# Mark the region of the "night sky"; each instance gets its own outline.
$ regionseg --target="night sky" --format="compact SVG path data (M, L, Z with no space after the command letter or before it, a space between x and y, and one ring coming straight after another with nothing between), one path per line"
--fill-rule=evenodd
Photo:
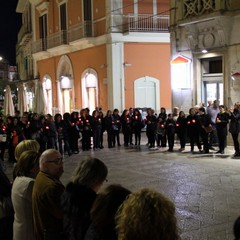
M10 64L11 65L15 65L16 63L16 51L17 35L21 25L21 14L17 13L16 12L16 8L18 0L0 0L0 56L7 60Z

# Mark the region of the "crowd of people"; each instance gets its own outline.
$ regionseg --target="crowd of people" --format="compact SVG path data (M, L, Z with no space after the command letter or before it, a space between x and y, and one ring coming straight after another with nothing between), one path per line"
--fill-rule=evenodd
M221 105L215 100L206 107L202 106L196 106L189 109L189 113L187 114L175 107L171 113L167 113L163 106L158 114L152 109L148 107L146 116L143 117L141 111L137 108L132 108L126 109L120 114L118 109L109 110L104 114L101 108L97 108L90 114L88 108L83 109L79 112L65 113L62 116L59 112L53 116L49 114L45 115L39 115L36 113L24 113L22 117L17 114L14 116L8 116L5 121L0 115L0 159L4 160L5 149L8 148L9 162L15 162L14 150L17 144L25 139L32 139L38 141L41 153L48 149L57 149L62 154L77 154L80 150L87 151L91 149L95 150L99 150L105 147L111 148L122 145L120 134L123 134L123 146L127 147L132 145L141 146L141 136L146 129L149 149L168 147L169 152L173 151L176 138L180 143L180 147L179 151L184 151L188 140L190 144L190 151L194 152L195 145L201 153L209 153L210 149L214 150L213 145L218 145L218 149L217 153L223 154L226 146L226 142L228 131L231 133L234 145L235 152L234 157L240 157L240 152L238 138L239 132L240 104L236 102L232 109L228 109ZM107 144L103 142L103 135L105 131L107 134Z
M13 152L17 144L24 139L33 139L38 141L40 145L40 152L52 148L59 150L61 154L66 153L70 155L79 152L79 139L81 139L83 151L92 149L97 150L104 148L103 139L103 133L107 131L107 146L110 148L117 146L121 146L120 139L120 133L123 133L124 146L135 145L139 146L141 143L142 128L146 129L149 148L169 146L169 151L173 150L175 137L177 134L181 146L180 150L184 150L187 138L190 142L192 152L195 144L201 149L200 143L202 142L206 153L208 150L206 141L209 141L209 148L219 140L219 151L223 153L223 142L228 131L226 127L229 121L231 122L229 130L234 135L233 138L236 149L236 153L239 153L236 140L237 136L235 135L239 130L238 126L239 118L239 103L235 104L233 109L225 109L223 105L218 106L218 100L213 102L209 101L208 107L198 106L190 108L187 114L175 107L172 113L167 113L166 108L162 107L159 114L155 113L153 109L148 108L146 117L143 118L139 109L130 108L124 110L121 115L118 109L110 110L104 115L101 108L96 108L91 115L88 108L83 109L79 112L65 113L62 115L58 113L53 116L49 114L45 115L41 115L27 112L20 116L18 110L15 116L8 116L5 120L4 116L0 116L0 136L6 136L5 141L0 138L0 157L3 161L6 146L9 150L9 161L15 161ZM210 132L215 134L207 134Z
M171 200L160 193L150 189L145 188L134 192L118 184L111 184L104 187L108 174L108 167L100 160L92 157L80 160L78 165L75 170L69 183L65 187L60 179L64 169L62 154L57 150L52 148L40 153L40 144L35 140L23 140L16 146L15 153L17 162L14 169L13 178L13 183L12 185L0 167L0 239L9 240L17 240L21 239L28 240L100 240L129 239L140 240L157 239L176 240L180 239L180 234L175 213L175 207Z

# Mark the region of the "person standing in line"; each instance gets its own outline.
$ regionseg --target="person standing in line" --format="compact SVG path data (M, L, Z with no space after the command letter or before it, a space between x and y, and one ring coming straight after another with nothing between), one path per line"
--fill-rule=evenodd
M99 112L98 110L94 110L92 114L91 125L92 132L93 138L93 150L100 150L100 143L102 127L102 118L99 117Z
M71 119L70 117L71 122L70 135L71 136L70 139L70 147L72 151L72 153L77 154L79 153L78 141L80 137L79 132L78 122L79 122L78 112L72 112L71 115Z
M85 234L90 224L91 224L90 213L91 208L97 196L98 191L99 191L107 177L108 171L107 166L100 160L96 158L88 158L79 162L79 163L73 174L72 181L68 183L64 192L61 197L61 205L63 210L64 216L64 233L67 239L79 240L83 240Z
M101 124L102 128L101 126L100 141L100 149L103 149L104 148L103 143L103 135L106 129L105 130L104 119L104 115L101 108L99 108L99 114L98 115L100 120L101 118Z
M174 140L175 132L175 122L171 113L167 115L169 116L168 117L166 121L166 132L167 136L168 144L169 149L168 150L169 152L173 152L174 143L175 139Z
M21 155L16 165L15 169L16 177L13 183L12 190L12 199L14 210L13 238L13 240L17 240L21 239L28 240L34 240L35 238L33 225L32 208L32 191L35 179L39 171L39 160L40 154L32 149L28 151L24 151Z
M179 151L183 151L185 150L187 130L186 129L187 125L186 116L185 118L185 113L182 111L179 112L179 117L177 118L176 125L176 131L178 135L178 137L180 141L180 147Z
M131 192L127 189L121 186L122 185L114 184L107 186L104 190L99 193L94 202L90 213L92 222L87 231L85 235L84 240L95 240L99 239L104 240L117 240L117 236L115 226L116 226L115 221L115 216L120 206Z
M157 125L157 119L155 115L154 114L154 110L150 108L147 110L148 116L147 114L146 119L145 121L147 122L145 122L147 126L146 131L147 137L148 139L149 149L154 149L155 147L155 137Z
M159 147L166 147L167 139L166 137L165 124L167 117L166 108L162 107L161 106L160 112L158 116L157 121L159 125L159 129L158 129L160 134L159 138L160 136L161 140L160 138L161 144L159 142ZM158 139L157 140L158 142Z
M203 148L203 153L209 153L209 143L208 139L209 133L207 130L207 128L211 127L211 117L205 112L205 108L201 107L198 111L200 115L199 114L199 118L200 128L199 129L201 138L202 138L204 149Z
M70 157L72 154L70 146L70 136L71 138L70 134L71 124L70 117L71 119L70 112L69 114L68 112L63 114L63 133L64 149L64 153L67 153Z
M65 189L63 184L61 183L60 178L63 172L63 160L62 156L60 152L54 149L48 149L43 152L40 158L39 163L40 171L37 176L33 188L32 201L34 228L35 235L37 240L52 239L56 239L60 240L64 239L63 232L63 212L61 206L61 196Z
M92 130L91 127L92 115L91 118L89 114L87 114L87 109L82 109L80 112L79 126L81 134L82 134L82 149L83 151L87 151L91 149L91 134Z
M229 116L227 112L225 112L225 109L223 105L220 105L219 107L220 111L217 115L216 120L216 127L218 139L219 146L219 150L215 153L219 153L224 154L224 150L226 146L226 142L228 130L227 127L229 120Z
M209 101L209 107L208 105L206 113L210 116L211 120L211 123L213 130L209 135L210 136L209 143L209 149L214 150L213 144L217 144L218 142L218 140L216 128L216 121L217 115L220 111L219 110L219 101L215 99L211 105Z
M118 146L121 146L120 141L120 135L121 123L120 118L121 118L119 114L119 110L118 109L114 109L112 117L113 119L112 123L113 131L113 147L115 147L117 141Z
M132 132L132 120L129 114L129 110L125 109L122 114L121 117L122 132L124 136L124 146L127 147L131 144L130 143L131 139L130 139Z
M133 129L131 129L130 136L130 140L129 144L132 145L133 145ZM132 119L134 111L134 110L131 106L129 109L129 115L131 119Z
M104 128L105 128L107 132L107 136L108 148L112 148L113 146L113 133L112 120L113 122L112 115L112 111L110 110L108 110L106 116L104 118Z
M229 115L230 121L229 132L231 133L234 145L235 152L233 156L234 157L240 157L240 150L238 138L239 133L239 129L240 111L240 103L238 102L234 104L234 108L229 110Z
M140 112L138 109L134 109L134 111L132 117L132 132L134 133L135 139L135 147L136 145L140 146L141 140L141 131L144 126L145 125Z
M189 136L191 150L190 150L193 154L194 150L194 145L196 144L199 150L200 153L201 149L201 145L199 137L199 117L196 113L196 112L195 108L190 108L189 111L189 115L187 117L187 132L188 138Z
M59 113L56 113L54 117L55 125L57 133L57 141L58 145L57 143L58 148L57 148L62 155L64 154L63 145L64 134L63 136L64 128L64 123L62 117L63 116Z

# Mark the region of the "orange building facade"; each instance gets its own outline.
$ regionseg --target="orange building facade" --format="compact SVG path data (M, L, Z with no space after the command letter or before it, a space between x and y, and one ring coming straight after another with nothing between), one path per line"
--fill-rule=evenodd
M26 85L31 76L42 83L46 103L45 113L51 114L78 111L83 108L88 107L91 111L100 106L104 111L117 108L122 112L125 108L134 107L151 107L158 112L161 106L171 110L170 57L170 39L168 30L169 22L169 1L151 0L140 1L132 0L53 0L49 1L37 0L19 0L17 10L23 14L23 29L30 28L30 37L26 40L26 34L18 35L17 58L18 68L21 79L26 79Z

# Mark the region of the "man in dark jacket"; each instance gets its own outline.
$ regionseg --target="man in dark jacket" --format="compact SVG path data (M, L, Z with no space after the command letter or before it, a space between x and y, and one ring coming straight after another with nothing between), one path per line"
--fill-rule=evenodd
M32 198L33 215L34 225L34 230L36 235L36 239L40 240L47 239L64 239L62 235L63 227L63 214L61 208L60 199L62 194L64 190L64 186L59 180L63 172L63 164L62 157L59 151L52 149L48 149L41 154L40 161L40 171L37 176L33 189Z

